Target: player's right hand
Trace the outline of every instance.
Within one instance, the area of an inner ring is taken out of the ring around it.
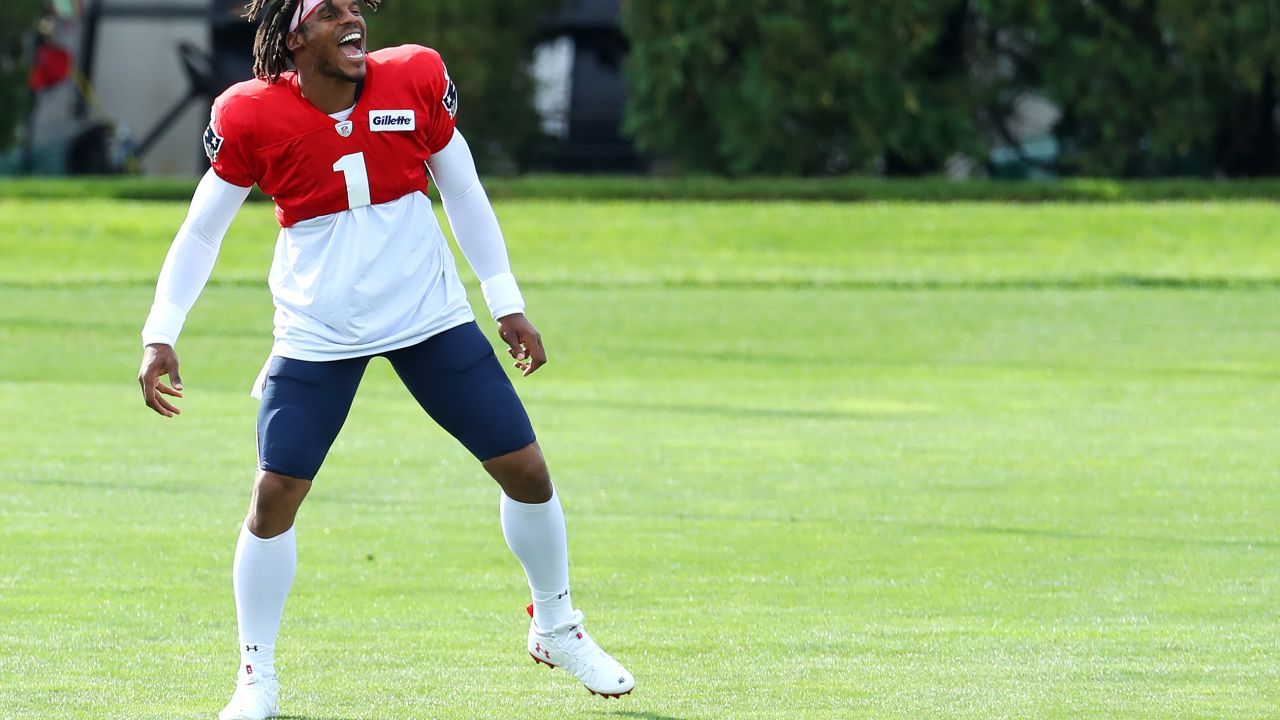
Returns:
[[[157,344],[146,345],[138,378],[146,405],[159,414],[169,418],[181,413],[180,409],[162,396],[166,395],[176,398],[182,398],[182,384],[179,374],[179,362],[175,351],[171,345]],[[170,379],[171,386],[165,384],[159,379],[166,376]]]

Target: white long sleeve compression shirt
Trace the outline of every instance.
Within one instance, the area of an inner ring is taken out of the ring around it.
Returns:
[[[175,344],[188,314],[207,282],[215,263],[221,242],[236,214],[250,192],[250,188],[236,186],[221,179],[210,169],[204,176],[195,191],[187,217],[174,238],[158,279],[154,302],[142,332],[143,344]]]
[[[464,137],[456,129],[450,143],[428,160],[428,168],[439,192],[456,241],[480,281],[486,304],[495,320],[510,314],[523,312],[525,304],[511,269],[504,239],[490,202],[477,174],[472,154]]]

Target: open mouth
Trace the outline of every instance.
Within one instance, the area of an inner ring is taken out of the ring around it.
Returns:
[[[347,59],[355,61],[362,60],[365,56],[362,33],[358,32],[352,32],[342,37],[338,42],[339,50]]]

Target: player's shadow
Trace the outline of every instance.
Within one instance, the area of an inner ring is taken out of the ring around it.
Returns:
[[[688,415],[706,415],[738,418],[832,420],[890,421],[922,415],[920,412],[849,411],[838,409],[824,409],[751,407],[722,404],[685,404],[583,399],[579,398],[558,398],[548,397],[537,400],[540,405],[559,405],[569,407],[582,407],[587,406],[617,411],[669,413]]]
[[[979,525],[973,526],[932,523],[891,523],[908,527],[949,532],[1016,536],[1059,540],[1138,543],[1166,546],[1183,544],[1198,547],[1221,548],[1256,548],[1280,549],[1280,542],[1252,538],[1230,539],[1203,539],[1172,535],[1157,535],[1123,534],[1111,535],[1100,532],[1079,532],[1053,529]]]
[[[616,711],[607,713],[595,713],[600,717],[626,718],[632,720],[684,720],[680,718],[655,713],[632,711]],[[294,715],[275,716],[277,720],[362,720],[354,717],[349,718],[345,717]]]
[[[641,712],[633,710],[618,710],[611,712],[596,712],[595,716],[602,717],[627,717],[632,720],[685,720],[681,717],[674,717],[670,715],[658,715],[657,712]]]

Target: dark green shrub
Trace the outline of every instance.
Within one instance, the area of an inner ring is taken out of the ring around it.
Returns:
[[[1007,50],[1015,57],[1013,84],[1042,92],[1064,110],[1056,131],[1064,151],[1061,163],[1065,172],[1128,176],[1192,173],[1242,175],[1272,174],[1280,170],[1280,149],[1274,115],[1278,98],[1276,57],[1280,46],[1280,3],[1269,0],[982,0],[976,5],[991,27],[1023,40]]]
[[[1008,123],[1017,98],[1033,93],[1046,97],[1063,111],[1053,132],[1062,151],[1053,168],[1063,173],[1133,177],[1178,174],[1262,175],[1280,173],[1280,136],[1275,115],[1280,94],[1280,0],[827,0],[653,0],[626,4],[623,24],[632,43],[628,127],[642,150],[673,160],[680,169],[733,174],[820,174],[881,168],[892,175],[936,171],[953,151],[980,157]]]
[[[16,130],[28,109],[28,93],[26,84],[29,68],[27,40],[36,19],[40,16],[43,6],[42,0],[9,0],[5,5],[5,21],[0,24],[0,153],[10,149],[17,140]]]
[[[907,0],[861,3],[850,0],[749,0],[688,2],[679,0],[626,3],[622,19],[633,49],[627,65],[631,90],[627,125],[642,150],[668,157],[685,169],[733,174],[820,174],[869,169],[882,160],[890,173],[917,173],[937,169],[951,152],[975,148],[980,138],[964,56],[966,6],[965,0]]]

